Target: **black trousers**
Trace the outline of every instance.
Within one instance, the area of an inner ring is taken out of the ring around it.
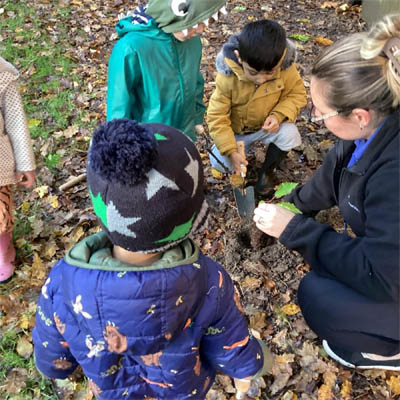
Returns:
[[[363,296],[340,282],[318,276],[315,272],[309,272],[301,281],[298,291],[298,300],[304,317],[309,326],[321,339],[326,339],[328,343],[344,350],[355,352],[362,352],[378,354],[384,356],[390,356],[400,352],[400,303],[378,303]]]

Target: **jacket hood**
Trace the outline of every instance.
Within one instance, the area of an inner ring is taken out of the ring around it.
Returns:
[[[8,85],[12,82],[17,80],[19,76],[19,74],[16,68],[10,63],[1,57],[0,58],[0,73],[1,77],[0,82],[0,93],[2,93]]]
[[[218,19],[218,12],[226,13],[225,6],[226,0],[150,0],[146,12],[156,20],[158,27],[162,29],[167,33],[179,32],[185,29],[188,29],[199,23],[203,22],[208,26],[208,19],[211,17],[216,20]]]
[[[134,11],[130,11],[126,14],[119,14],[118,18],[119,20],[116,26],[116,30],[119,38],[123,37],[127,33],[135,31],[140,31],[144,32],[149,31],[156,31],[157,25],[155,20],[151,16],[146,13],[146,7],[142,6],[138,6]]]
[[[230,37],[227,43],[224,44],[221,50],[218,54],[216,58],[216,65],[217,71],[225,75],[230,75],[233,73],[232,66],[228,65],[225,59],[226,58],[230,60],[239,65],[240,65],[238,60],[233,50],[237,50],[239,46],[238,38],[239,34],[235,34]],[[286,42],[286,53],[281,63],[281,69],[285,70],[289,68],[292,64],[296,62],[297,56],[296,46],[291,40],[287,39]]]
[[[109,350],[117,353],[126,352],[131,355],[153,354],[161,350],[192,321],[201,308],[198,299],[206,296],[207,280],[207,271],[198,264],[199,257],[203,257],[192,241],[186,240],[174,249],[164,253],[162,259],[147,267],[138,267],[120,262],[112,257],[112,244],[102,232],[91,236],[80,242],[69,251],[64,260],[68,265],[62,269],[63,303],[71,305],[76,318],[82,318],[95,342],[105,340]]]

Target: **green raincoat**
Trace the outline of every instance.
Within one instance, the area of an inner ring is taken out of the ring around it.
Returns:
[[[116,28],[120,39],[115,45],[109,61],[107,105],[107,120],[118,118],[134,119],[140,122],[157,122],[172,126],[180,130],[193,140],[196,140],[194,126],[203,122],[205,107],[203,101],[204,80],[200,72],[200,64],[202,52],[201,40],[198,36],[182,42],[178,41],[169,31],[178,31],[190,27],[217,12],[224,4],[226,0],[204,0],[190,3],[185,15],[181,17],[173,14],[170,10],[160,10],[161,3],[169,8],[168,2],[150,1],[146,13],[153,15],[155,19],[150,17],[147,23],[134,23],[134,15],[120,21]]]

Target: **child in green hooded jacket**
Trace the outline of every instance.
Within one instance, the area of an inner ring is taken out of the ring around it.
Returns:
[[[180,130],[193,140],[196,140],[196,132],[201,131],[205,108],[203,101],[204,80],[200,72],[200,64],[202,53],[202,47],[199,35],[209,23],[209,17],[217,21],[219,12],[226,13],[225,5],[226,0],[150,0],[147,7],[139,6],[134,12],[122,17],[116,27],[117,32],[120,38],[114,47],[109,61],[107,107],[107,120],[118,118],[134,119],[140,122],[155,122],[167,124]]]

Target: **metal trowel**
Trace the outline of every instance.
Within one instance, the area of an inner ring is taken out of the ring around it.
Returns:
[[[240,183],[236,178],[235,180],[231,179],[235,201],[237,206],[239,216],[243,219],[249,219],[252,217],[255,207],[255,203],[254,186],[249,186],[245,187],[245,179],[247,171],[247,167],[243,164],[241,164],[241,168],[240,179]],[[238,148],[238,152],[245,158],[245,146],[243,141],[238,141],[237,144]],[[232,175],[231,178],[235,178],[235,175]]]

